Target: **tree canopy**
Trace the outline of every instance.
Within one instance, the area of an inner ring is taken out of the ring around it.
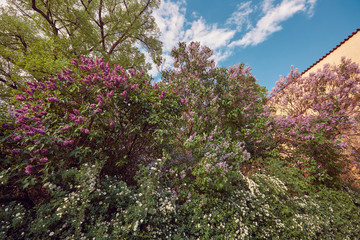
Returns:
[[[8,0],[8,6],[0,8],[0,81],[10,87],[15,89],[24,82],[31,80],[44,81],[51,75],[56,73],[69,64],[72,58],[77,58],[81,55],[92,57],[104,57],[107,62],[120,64],[126,68],[136,68],[145,69],[149,68],[142,50],[147,51],[154,60],[161,55],[161,43],[158,39],[159,33],[154,19],[151,15],[152,10],[159,6],[159,0],[69,0],[62,1],[56,0]]]

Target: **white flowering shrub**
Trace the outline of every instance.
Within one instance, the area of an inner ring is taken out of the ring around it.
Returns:
[[[322,189],[301,195],[291,191],[287,185],[276,177],[264,174],[257,174],[246,176],[240,174],[237,183],[231,190],[216,194],[195,189],[186,180],[180,185],[173,185],[173,181],[167,177],[163,160],[156,160],[153,165],[143,169],[137,179],[137,186],[130,186],[116,177],[101,175],[102,164],[84,165],[77,171],[68,174],[73,177],[72,185],[57,185],[49,181],[43,185],[51,197],[48,202],[38,203],[36,208],[30,208],[26,205],[15,201],[0,206],[0,239],[300,239],[355,239],[359,236],[360,210],[359,194],[350,190]]]

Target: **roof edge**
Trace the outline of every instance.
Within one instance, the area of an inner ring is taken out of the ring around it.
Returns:
[[[305,70],[301,73],[301,75],[305,74],[308,71],[322,60],[326,57],[333,52],[343,44],[357,33],[360,31],[360,28],[359,28],[351,34],[346,38],[330,51],[327,53],[322,57],[318,60]]]

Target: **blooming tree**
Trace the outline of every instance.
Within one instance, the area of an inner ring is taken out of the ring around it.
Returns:
[[[132,181],[139,164],[147,164],[160,156],[168,135],[161,129],[167,129],[169,124],[176,116],[179,107],[177,94],[168,90],[164,87],[152,86],[150,78],[143,73],[134,69],[125,69],[118,65],[112,67],[102,59],[93,60],[82,57],[79,61],[73,60],[71,68],[62,69],[62,72],[44,82],[27,82],[28,88],[23,92],[17,95],[14,100],[15,108],[12,113],[12,122],[2,124],[2,128],[6,130],[7,138],[4,144],[8,159],[8,164],[2,166],[3,170],[11,165],[12,176],[17,179],[25,179],[23,183],[28,185],[31,178],[33,183],[37,180],[47,178],[51,175],[87,162],[104,161],[103,173],[121,175],[125,181]]]
[[[179,168],[180,174],[184,179],[187,174],[195,178],[195,182],[204,187],[210,184],[216,189],[231,183],[231,172],[235,172],[240,169],[245,171],[250,164],[250,157],[256,157],[262,153],[262,149],[267,148],[270,141],[265,141],[270,137],[268,115],[264,105],[265,93],[265,88],[259,86],[251,73],[250,68],[246,68],[242,65],[235,66],[228,69],[216,67],[212,55],[212,50],[206,47],[202,47],[199,43],[193,42],[188,45],[184,43],[179,43],[178,47],[173,49],[172,54],[175,60],[173,69],[163,72],[163,84],[172,85],[180,97],[180,101],[185,107],[175,134],[178,140],[178,146],[184,150],[186,158],[182,154],[182,160],[176,161],[184,164]],[[211,176],[219,176],[214,178]],[[212,181],[215,179],[220,181]]]
[[[316,179],[324,181],[330,178],[338,177],[342,172],[346,172],[348,168],[349,159],[351,159],[353,165],[358,165],[358,160],[359,153],[355,146],[351,144],[351,140],[359,138],[358,123],[360,119],[360,106],[358,101],[360,88],[360,80],[359,76],[360,70],[357,64],[343,58],[340,66],[334,66],[326,65],[316,73],[312,73],[307,77],[303,77],[296,71],[291,70],[291,72],[286,78],[282,78],[277,83],[277,87],[272,90],[269,97],[269,105],[273,106],[278,115],[275,119],[277,130],[275,136],[279,144],[284,144],[287,146],[282,150],[285,155],[291,157],[296,156],[294,164],[298,165],[303,170],[305,175],[316,176]],[[351,153],[352,157],[348,158]]]

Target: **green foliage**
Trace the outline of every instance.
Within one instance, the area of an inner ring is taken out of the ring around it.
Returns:
[[[139,47],[145,52],[146,50],[153,59],[158,58],[161,54],[161,43],[158,39],[159,33],[154,19],[151,14],[153,9],[159,6],[159,0],[143,0],[139,1],[131,0],[120,1],[104,0],[82,1],[78,0],[74,1],[35,1],[28,0],[24,1],[9,1],[8,6],[0,8],[0,82],[10,88],[22,88],[26,81],[46,81],[48,77],[57,73],[63,68],[68,66],[72,58],[77,58],[82,55],[100,58],[105,57],[106,61],[122,65],[127,68],[149,69],[150,65],[145,62],[145,57]]]
[[[344,170],[339,161],[346,159],[345,146],[337,136],[336,128],[350,119],[335,103],[315,107],[326,115],[273,118],[266,104],[264,88],[257,84],[249,69],[241,65],[227,69],[216,67],[211,59],[211,50],[193,42],[189,46],[182,42],[173,52],[175,59],[174,69],[164,73],[164,81],[152,84],[150,78],[143,72],[105,63],[102,58],[94,61],[83,56],[73,60],[72,65],[43,83],[27,82],[28,87],[20,90],[12,101],[16,108],[4,111],[1,117],[0,188],[0,238],[13,239],[316,239],[356,239],[360,234],[360,193],[349,189],[339,176]]]

